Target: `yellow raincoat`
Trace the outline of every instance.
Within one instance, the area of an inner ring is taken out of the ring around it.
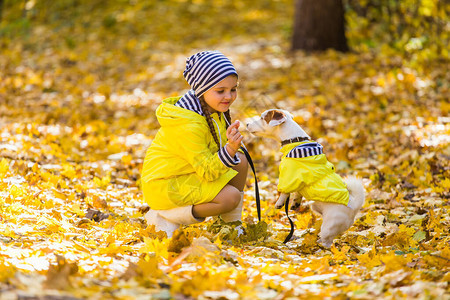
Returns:
[[[344,182],[340,176],[335,173],[333,164],[327,160],[325,154],[314,155],[305,157],[297,158],[286,157],[293,148],[310,142],[298,142],[285,145],[281,150],[283,154],[279,168],[280,173],[279,175],[278,192],[287,193],[299,192],[306,200],[339,203],[347,206],[349,199],[349,193]]]
[[[198,113],[173,105],[182,97],[173,97],[164,100],[162,104],[157,108],[156,115],[161,126],[146,153],[142,171],[141,182],[144,198],[152,209],[161,210],[184,206],[210,202],[238,172],[223,164],[218,154],[219,148],[216,144],[210,132],[206,119]],[[216,131],[217,135],[221,140],[224,147],[227,141],[226,134],[226,122],[223,117],[219,118],[218,114],[214,112],[211,116],[220,129],[220,134]]]

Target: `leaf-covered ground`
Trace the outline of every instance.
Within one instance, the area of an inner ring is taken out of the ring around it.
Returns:
[[[289,53],[289,35],[293,12],[292,1],[229,2],[173,1],[116,3],[107,7],[98,6],[98,1],[81,1],[68,12],[54,4],[38,7],[39,1],[29,1],[26,11],[30,21],[7,21],[16,11],[3,13],[0,42],[0,299],[317,299],[400,299],[449,299],[450,261],[449,239],[450,137],[448,52],[433,55],[421,49],[405,51],[382,45],[372,49],[362,44],[356,15],[349,23],[348,33],[354,52],[345,54],[329,51],[317,54]],[[140,171],[144,155],[158,128],[154,111],[163,98],[181,94],[188,88],[182,77],[185,57],[201,49],[219,49],[232,59],[240,74],[239,98],[231,109],[233,118],[243,120],[275,106],[289,109],[309,134],[322,143],[328,158],[342,175],[354,174],[363,178],[367,193],[367,200],[355,224],[328,249],[319,248],[316,241],[321,218],[312,214],[305,203],[292,214],[296,227],[294,241],[281,244],[290,227],[283,211],[275,209],[279,145],[245,134],[245,141],[256,163],[262,198],[263,222],[257,223],[252,176],[248,177],[243,224],[225,224],[212,220],[182,229],[171,240],[147,227],[143,218],[145,207],[139,187]],[[52,9],[61,13],[48,18]]]

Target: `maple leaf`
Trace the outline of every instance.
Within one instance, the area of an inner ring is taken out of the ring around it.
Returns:
[[[340,249],[339,251],[333,244],[330,249],[333,254],[333,259],[337,261],[342,261],[347,260],[347,253],[350,249],[350,247],[346,245],[347,246],[342,247],[341,251]]]
[[[409,259],[401,255],[398,255],[394,253],[387,253],[389,254],[379,256],[381,261],[382,261],[384,265],[385,271],[387,273],[394,271],[397,271],[404,268],[409,260]]]
[[[375,267],[379,266],[383,263],[380,259],[380,255],[378,254],[377,253],[375,245],[374,245],[371,250],[365,253],[363,253],[357,256],[358,261],[360,261],[366,268],[371,269]]]
[[[154,239],[146,237],[144,237],[144,244],[140,249],[140,253],[154,253],[155,255],[159,257],[168,258],[168,242],[170,242],[166,239],[159,241],[158,239]]]

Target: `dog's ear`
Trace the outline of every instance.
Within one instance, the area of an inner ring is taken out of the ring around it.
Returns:
[[[286,113],[289,114],[290,118],[293,119],[294,119],[294,115],[292,113],[288,112]]]
[[[264,120],[270,125],[268,126],[276,126],[281,124],[285,122],[287,119],[284,113],[280,111],[276,110],[271,110],[264,116]]]

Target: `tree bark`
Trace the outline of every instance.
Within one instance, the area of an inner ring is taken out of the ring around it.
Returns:
[[[0,0],[0,22],[2,20],[3,8],[4,4],[4,0]]]
[[[292,41],[292,50],[300,49],[308,51],[320,51],[330,48],[345,52],[349,50],[345,33],[345,25],[344,10],[342,0],[297,0],[295,10],[294,31]]]

